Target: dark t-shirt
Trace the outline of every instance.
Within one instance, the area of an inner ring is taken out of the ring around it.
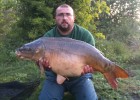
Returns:
[[[73,29],[71,33],[67,35],[64,35],[60,34],[58,30],[57,31],[57,27],[55,27],[46,33],[45,34],[44,36],[49,37],[67,37],[72,38],[78,40],[84,41],[94,46],[95,46],[95,41],[92,35],[89,31],[82,27],[76,24],[75,24]]]

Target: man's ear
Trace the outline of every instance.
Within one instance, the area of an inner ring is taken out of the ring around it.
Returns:
[[[74,23],[76,19],[76,16],[74,16]]]

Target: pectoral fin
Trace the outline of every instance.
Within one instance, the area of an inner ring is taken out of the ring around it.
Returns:
[[[57,80],[56,78],[58,84],[62,84],[66,79],[66,78],[58,74],[57,76]]]
[[[39,62],[39,67],[41,74],[42,76],[44,72],[44,68],[42,64],[40,63]]]

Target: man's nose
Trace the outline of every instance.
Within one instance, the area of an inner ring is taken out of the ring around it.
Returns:
[[[63,19],[67,19],[68,16],[65,14],[63,15]]]

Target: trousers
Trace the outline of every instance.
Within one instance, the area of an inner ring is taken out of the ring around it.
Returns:
[[[56,78],[49,76],[48,76],[44,82],[44,84],[41,91],[39,96],[39,100],[63,100],[64,92],[68,91],[69,92],[73,95],[75,96],[76,100],[97,100],[97,95],[95,91],[94,85],[92,79],[91,79],[87,77],[81,77],[74,79],[66,80],[63,84],[59,85],[61,84],[57,84],[56,79]]]

